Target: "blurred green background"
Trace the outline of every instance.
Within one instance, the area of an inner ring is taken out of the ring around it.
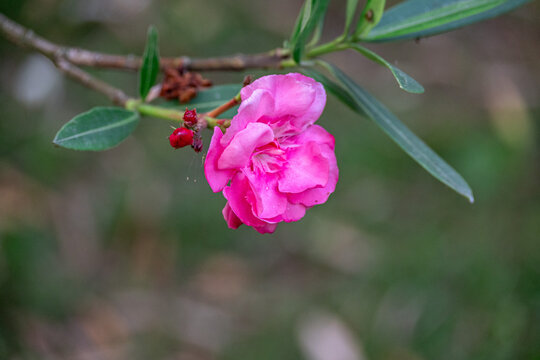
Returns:
[[[429,176],[367,119],[360,118],[331,97],[319,123],[335,136],[340,178],[336,191],[325,205],[312,208],[301,222],[280,225],[274,235],[263,236],[246,227],[228,230],[220,212],[226,200],[210,191],[203,175],[203,156],[188,150],[173,151],[168,144],[169,123],[145,118],[133,136],[119,147],[103,153],[79,153],[53,147],[51,141],[60,126],[75,115],[97,105],[108,105],[106,99],[61,76],[45,58],[0,39],[0,359],[303,359],[314,360],[415,359],[540,359],[540,4],[535,1],[509,15],[420,41],[368,46],[424,84],[427,93],[417,96],[400,91],[389,72],[354,53],[341,53],[328,56],[387,105],[470,182],[477,200],[472,205]],[[199,0],[2,0],[1,12],[55,42],[111,53],[142,53],[148,24],[158,25],[162,55],[212,56],[265,51],[280,46],[292,27],[301,1]],[[325,39],[340,34],[343,24],[344,1],[333,1],[327,16]],[[95,74],[136,95],[136,74],[91,70]],[[205,73],[217,84],[243,81],[244,73]]]

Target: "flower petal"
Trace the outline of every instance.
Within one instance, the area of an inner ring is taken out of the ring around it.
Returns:
[[[262,234],[269,233],[273,233],[277,227],[277,224],[273,223],[267,223],[263,226],[254,226],[254,229],[260,233]]]
[[[222,145],[226,146],[237,133],[245,129],[249,123],[257,122],[261,117],[274,112],[274,98],[271,92],[265,89],[254,89],[254,90],[249,98],[243,98],[237,114],[233,118],[230,125],[221,141]]]
[[[286,210],[287,204],[287,195],[278,191],[278,177],[276,174],[266,173],[261,174],[253,172],[248,169],[244,169],[243,172],[249,181],[254,197],[255,202],[254,211],[255,215],[261,219],[269,219],[277,216],[281,214]]]
[[[322,145],[322,155],[327,158],[329,166],[328,183],[323,187],[308,189],[301,193],[289,194],[288,199],[291,203],[305,205],[303,206],[309,207],[326,202],[329,196],[335,189],[339,176],[339,172],[334,151],[326,145]]]
[[[230,203],[227,203],[224,208],[222,212],[225,219],[229,228],[233,229],[237,229],[239,226],[243,224],[243,222],[236,215],[232,210],[229,204]]]
[[[227,199],[230,208],[239,219],[243,223],[249,226],[260,227],[265,227],[267,223],[255,216],[253,210],[254,196],[249,183],[246,177],[242,172],[238,172],[231,181],[229,186],[225,187],[223,190],[223,196]]]
[[[270,220],[277,223],[282,221],[287,222],[292,222],[297,221],[304,217],[307,209],[304,205],[300,204],[296,204],[288,203],[286,209],[284,213]]]
[[[241,168],[247,166],[254,150],[258,147],[266,145],[274,140],[274,135],[272,130],[268,125],[260,123],[251,123],[246,126],[246,128],[235,135],[230,142],[224,149],[217,163],[218,165],[218,169],[228,169]]]
[[[327,184],[329,175],[329,166],[328,159],[321,154],[321,147],[316,143],[311,141],[298,147],[290,148],[287,152],[288,163],[281,173],[278,184],[278,188],[280,192],[293,193],[299,193],[312,188],[325,186]]]
[[[249,99],[262,89],[267,91],[272,94],[274,101],[274,107],[266,107],[267,112],[256,121],[264,122],[270,124],[278,136],[287,136],[299,133],[312,124],[320,117],[324,108],[326,101],[326,94],[322,85],[314,80],[299,73],[290,73],[285,75],[271,75],[260,78],[248,86],[244,87],[241,91],[241,96],[243,101]]]
[[[312,125],[304,131],[298,135],[285,138],[280,140],[280,146],[284,148],[300,146],[309,142],[315,142],[321,145],[324,144],[328,146],[332,150],[334,150],[335,144],[335,140],[333,136],[329,133],[322,127],[318,125]]]
[[[219,127],[215,127],[207,155],[206,156],[204,167],[206,178],[213,192],[220,192],[227,184],[234,174],[235,171],[230,169],[224,170],[218,168],[218,161],[224,149],[220,141],[222,139],[223,133]]]

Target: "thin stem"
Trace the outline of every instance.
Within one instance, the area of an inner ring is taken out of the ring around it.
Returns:
[[[61,48],[52,43],[47,40],[36,35],[30,30],[25,28],[10,20],[0,13],[0,30],[6,37],[17,45],[34,49],[49,58],[61,72],[89,88],[105,95],[114,103],[123,107],[129,98],[123,91],[103,81],[98,79],[66,60],[62,55]]]
[[[129,98],[123,91],[105,82],[95,78],[86,72],[62,58],[60,57],[53,60],[54,63],[59,70],[80,83],[89,88],[105,95],[115,104],[121,106],[125,105]]]
[[[204,119],[206,122],[208,128],[213,128],[217,126],[221,127],[219,128],[225,129],[229,127],[232,120],[228,119],[219,119],[206,116],[205,115]]]
[[[215,109],[205,114],[206,116],[211,118],[215,118],[226,111],[237,105],[241,102],[240,93],[233,98],[226,103],[225,103],[221,105]]]
[[[251,55],[245,55],[241,54],[233,56],[219,57],[199,59],[184,56],[180,57],[164,57],[160,58],[160,66],[162,69],[170,67],[181,68],[194,71],[241,71],[249,69],[259,69],[280,68],[281,60],[287,57],[286,52],[282,49],[277,49],[271,52]],[[76,48],[64,48],[65,57],[72,63],[83,66],[118,69],[135,71],[139,69],[142,63],[141,57],[133,55],[125,55],[127,56],[107,54]]]
[[[73,64],[82,66],[128,70],[138,70],[142,63],[141,57],[133,55],[115,55],[96,52],[78,48],[66,47],[56,44],[35,34],[30,30],[0,14],[0,32],[7,38],[19,46],[28,47],[38,51],[50,58],[61,56]],[[201,59],[185,57],[160,58],[161,68],[172,67],[182,67],[189,70],[200,71],[242,71],[248,69],[260,69],[281,68],[281,61],[290,57],[289,50],[279,48],[265,53],[249,55],[240,54],[232,56],[218,57]]]
[[[348,49],[350,45],[346,42],[343,42],[343,38],[339,37],[334,40],[330,42],[323,44],[308,51],[307,56],[308,58],[312,58],[329,53],[343,50]]]
[[[184,112],[172,109],[169,109],[157,106],[141,103],[137,100],[131,100],[125,104],[127,109],[136,110],[143,115],[174,121],[183,124],[183,118]]]
[[[184,124],[183,115],[184,117],[184,112],[178,110],[165,108],[158,106],[147,104],[135,99],[129,99],[124,106],[128,109],[137,111],[141,114],[144,115],[176,122],[182,125]],[[226,119],[218,119],[206,113],[201,115],[199,119],[199,128],[207,127],[208,128],[214,128],[215,126],[219,126],[223,128],[230,126],[230,120]]]
[[[17,45],[24,47],[28,47],[33,49],[52,59],[53,58],[60,54],[60,47],[37,35],[34,32],[7,18],[4,14],[0,13],[0,30],[5,37]]]

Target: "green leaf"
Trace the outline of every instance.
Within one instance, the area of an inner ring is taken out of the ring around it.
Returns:
[[[337,98],[343,103],[356,112],[365,115],[362,109],[349,94],[345,88],[340,84],[333,81],[326,76],[315,68],[302,68],[301,70],[305,75],[310,77],[323,84],[326,90]]]
[[[410,156],[436,178],[460,194],[468,198],[471,203],[474,202],[472,191],[464,179],[449,165],[441,158],[398,119],[382,104],[357,84],[339,69],[327,63],[322,63],[343,85],[351,97],[364,112],[394,141]]]
[[[369,59],[386,67],[391,71],[399,85],[401,89],[411,93],[423,93],[425,88],[420,84],[413,78],[398,68],[392,65],[383,58],[377,54],[366,48],[356,44],[352,44],[351,48],[357,51],[365,56]]]
[[[203,113],[212,110],[228,101],[238,94],[242,87],[240,84],[228,84],[222,85],[214,86],[207,90],[199,91],[196,97],[189,102],[181,104],[176,100],[167,101],[160,105],[165,107],[176,108],[182,111],[184,111],[187,106],[189,109],[196,108],[198,113]],[[232,117],[236,111],[233,109],[222,114],[220,117],[225,118]]]
[[[311,7],[313,0],[305,0],[304,4],[303,4],[296,20],[294,28],[289,41],[289,47],[291,50],[295,48],[294,47],[302,30],[304,29],[310,16],[311,12]]]
[[[347,0],[346,7],[345,27],[344,34],[347,35],[354,19],[354,15],[355,15],[358,3],[358,0]]]
[[[323,31],[324,25],[324,17],[321,17],[315,28],[314,33],[312,38],[308,44],[308,47],[316,45],[319,41],[321,37]]]
[[[156,28],[152,26],[150,26],[147,33],[147,40],[146,45],[142,59],[142,64],[139,75],[139,93],[142,99],[144,100],[151,88],[155,83],[159,70],[159,55],[158,34]]]
[[[130,135],[136,127],[139,121],[139,115],[137,112],[128,110],[118,107],[96,107],[89,111],[76,116],[63,126],[56,135],[53,141],[54,144],[69,149],[99,151],[109,149],[116,146]]]
[[[323,20],[328,6],[329,0],[312,0],[312,10],[309,15],[307,22],[300,32],[297,38],[292,51],[293,58],[296,63],[300,63],[303,56],[304,51],[306,42],[315,29],[316,26]]]
[[[368,0],[362,12],[355,32],[353,37],[357,38],[369,33],[371,29],[375,27],[379,22],[383,15],[385,4],[385,0]]]
[[[448,31],[479,21],[493,17],[512,10],[532,0],[413,0],[407,0],[386,11],[378,25],[360,39],[367,41],[391,41],[428,36]]]

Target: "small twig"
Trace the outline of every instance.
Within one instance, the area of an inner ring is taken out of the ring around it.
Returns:
[[[226,111],[239,104],[240,104],[241,100],[239,96],[236,96],[227,102],[221,105],[215,109],[205,114],[205,116],[212,118],[215,118]]]
[[[35,34],[31,31],[10,20],[0,13],[0,29],[5,36],[13,42],[18,45],[36,50],[50,59],[60,71],[89,88],[104,94],[114,103],[121,106],[124,106],[129,97],[121,90],[112,86],[105,82],[94,77],[68,61],[63,55],[62,48]]]
[[[170,67],[179,68],[181,67],[187,70],[200,71],[242,71],[248,69],[255,69],[280,68],[282,62],[287,56],[285,50],[279,49],[269,53],[250,55],[245,55],[241,54],[233,56],[200,59],[185,57],[161,57],[159,66],[163,69]],[[137,71],[140,68],[142,61],[141,57],[133,55],[114,55],[95,52],[77,48],[64,48],[64,56],[71,62],[77,65],[84,66]]]
[[[205,126],[211,129],[212,129],[217,126],[218,126],[223,130],[224,130],[229,127],[231,123],[231,119],[220,119],[209,117],[205,115],[201,118],[205,121],[206,125]]]
[[[122,90],[112,86],[105,82],[95,78],[85,71],[70,63],[62,57],[59,57],[53,61],[59,70],[80,83],[87,87],[105,95],[115,104],[124,107],[129,98]]]
[[[0,29],[3,35],[18,45],[28,47],[38,51],[50,58],[61,56],[73,64],[81,66],[130,70],[136,70],[140,68],[142,61],[139,56],[131,55],[124,56],[100,53],[78,48],[64,47],[49,41],[35,34],[30,30],[0,14]],[[186,57],[160,58],[161,68],[172,67],[182,67],[187,70],[202,71],[239,71],[250,69],[281,68],[283,60],[289,57],[288,51],[283,49],[277,49],[266,53],[250,55],[239,54],[232,56],[198,59]]]
[[[178,110],[165,108],[153,105],[142,103],[138,100],[130,99],[125,106],[127,109],[136,110],[141,114],[157,118],[159,118],[176,122],[183,124],[183,118],[184,112]]]
[[[20,46],[31,48],[52,59],[61,54],[61,48],[45,39],[35,34],[32,30],[28,29],[9,19],[0,12],[0,29],[2,33],[7,39]]]

